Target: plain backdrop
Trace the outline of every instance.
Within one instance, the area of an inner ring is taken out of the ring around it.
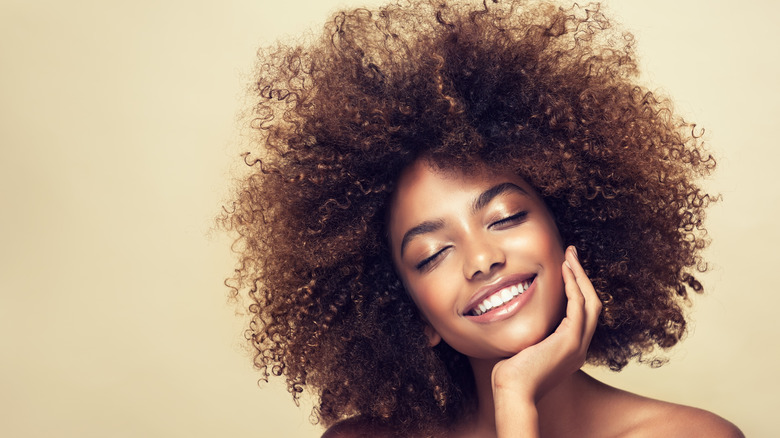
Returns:
[[[312,29],[316,31],[335,8],[368,2],[235,0],[211,1],[0,0],[0,321],[0,435],[10,437],[116,437],[319,436],[321,429],[309,423],[309,405],[295,406],[279,381],[259,386],[242,338],[244,320],[221,283],[234,266],[227,237],[211,229],[234,176],[241,170],[238,113],[246,107],[244,92],[258,47]],[[636,36],[645,83],[674,98],[680,112],[706,129],[706,142],[719,159],[719,170],[706,184],[725,198],[710,210],[709,227],[713,243],[707,253],[714,270],[703,279],[708,293],[695,299],[688,339],[669,353],[670,363],[659,369],[633,365],[619,374],[592,369],[599,378],[634,392],[711,410],[738,424],[749,437],[773,436],[777,421],[778,307],[777,278],[780,242],[777,132],[780,96],[779,3],[768,0],[729,1],[697,0],[608,0],[605,11]]]

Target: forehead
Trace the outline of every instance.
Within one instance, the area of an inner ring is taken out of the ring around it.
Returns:
[[[409,166],[402,172],[397,182],[391,205],[391,211],[396,211],[417,200],[427,199],[431,201],[439,200],[442,193],[450,195],[457,193],[471,193],[486,189],[503,182],[511,182],[519,186],[530,194],[535,194],[535,190],[519,176],[507,170],[490,168],[485,165],[478,165],[472,166],[467,170],[447,168],[440,168],[426,159],[419,159]]]
[[[392,212],[401,209],[410,204],[427,199],[432,200],[438,199],[441,192],[463,191],[472,188],[478,188],[488,182],[488,173],[481,169],[472,169],[468,172],[458,169],[443,169],[438,167],[426,160],[418,160],[403,170],[397,182],[391,206]]]

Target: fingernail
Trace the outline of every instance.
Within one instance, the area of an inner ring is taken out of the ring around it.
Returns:
[[[572,270],[572,268],[569,262],[567,261],[569,260],[565,260],[564,262],[567,267],[571,270]]]
[[[578,253],[576,247],[573,246],[571,247],[576,258],[578,259],[579,257],[578,258]]]

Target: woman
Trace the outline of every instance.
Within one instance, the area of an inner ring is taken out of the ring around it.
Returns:
[[[673,114],[670,103],[637,86],[631,36],[615,33],[596,7],[563,9],[554,5],[512,1],[477,5],[414,1],[373,10],[337,13],[320,40],[301,46],[280,46],[261,53],[256,86],[259,101],[251,123],[259,133],[260,149],[246,158],[255,171],[240,184],[234,206],[223,220],[236,233],[241,262],[231,285],[254,299],[249,337],[257,351],[256,366],[285,377],[295,398],[308,385],[317,396],[316,416],[329,427],[326,436],[692,436],[742,436],[736,426],[705,411],[647,399],[603,385],[577,370],[585,361],[619,370],[632,359],[655,362],[652,350],[674,346],[686,329],[681,303],[702,287],[693,274],[707,269],[699,254],[706,244],[702,219],[710,198],[694,181],[716,166],[686,122]]]

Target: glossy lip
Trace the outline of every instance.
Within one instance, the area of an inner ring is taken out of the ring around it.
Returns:
[[[462,315],[467,316],[480,303],[489,296],[499,291],[504,288],[520,283],[536,276],[536,274],[514,274],[506,277],[500,278],[492,284],[481,287],[471,298],[462,313]],[[510,304],[516,300],[514,299],[504,305],[505,306]],[[525,292],[517,296],[519,297],[525,294]],[[535,284],[535,277],[532,285]]]
[[[524,292],[503,305],[478,316],[468,315],[464,315],[469,321],[482,324],[491,323],[507,319],[514,315],[531,299],[536,287],[536,277],[535,277],[528,289]]]

